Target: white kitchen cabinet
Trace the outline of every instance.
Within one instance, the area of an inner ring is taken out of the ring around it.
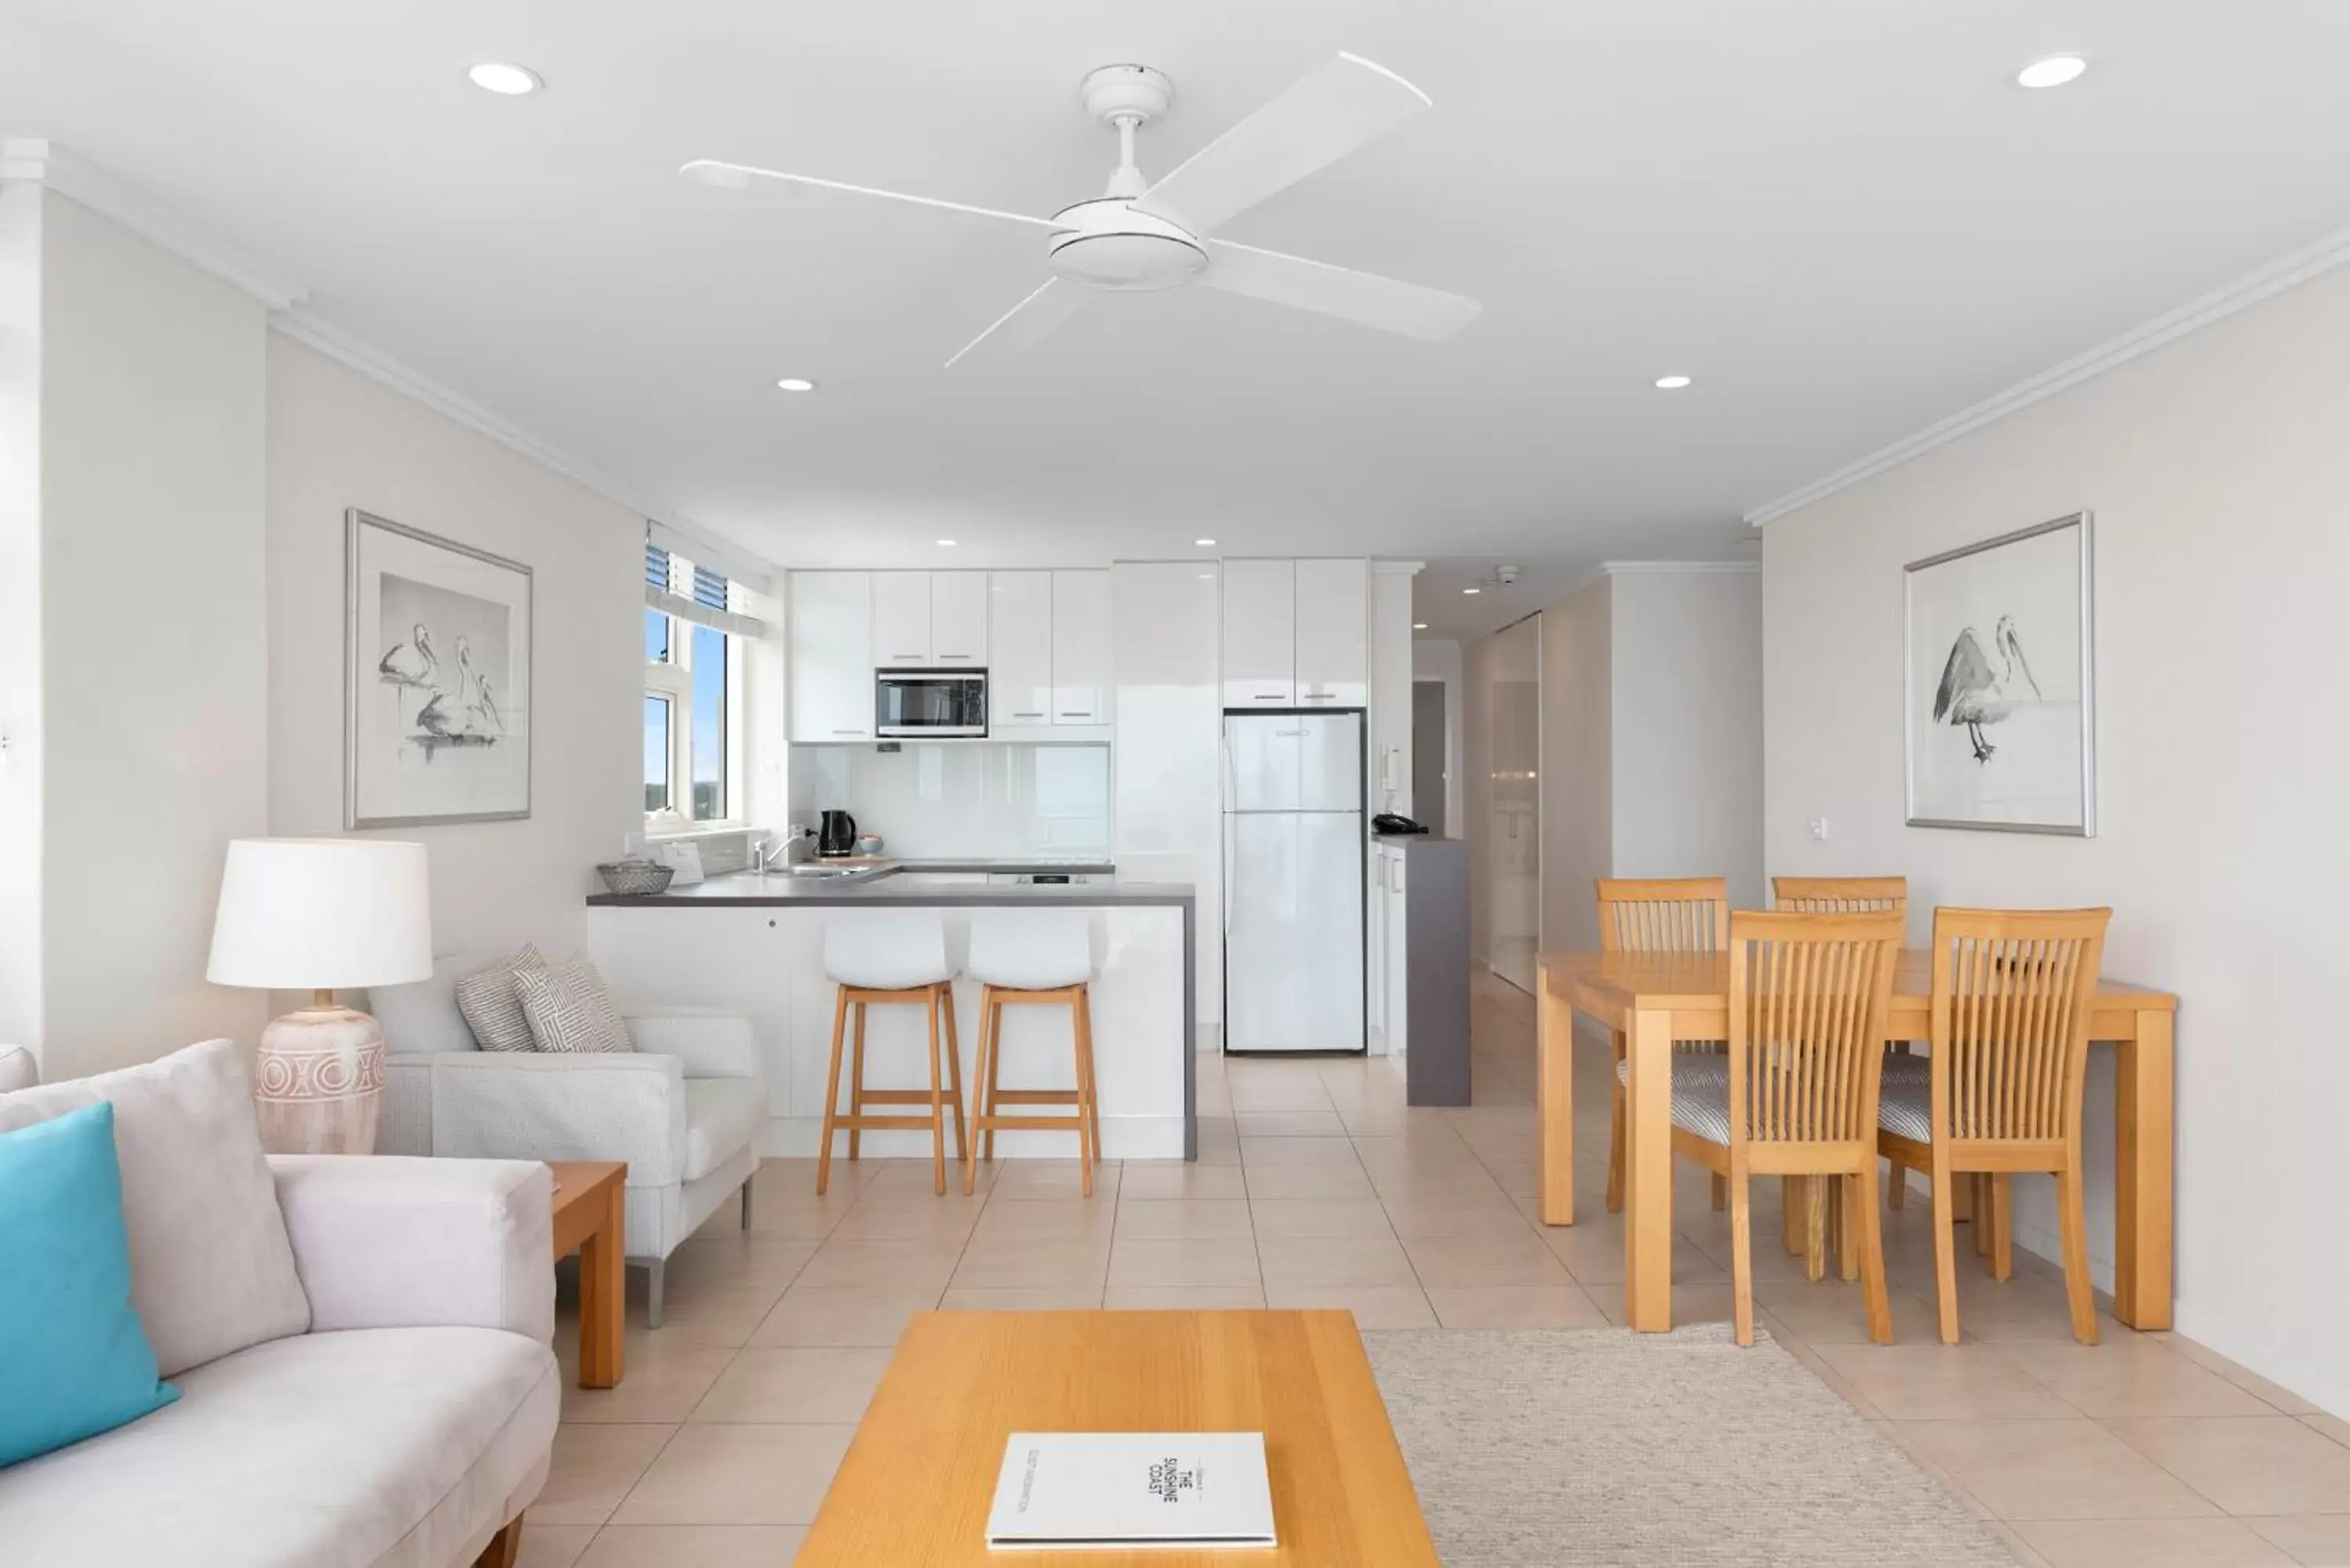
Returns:
[[[966,667],[975,669],[986,666],[989,659],[989,574],[982,571],[942,571],[930,574],[930,624],[929,645],[931,663],[941,668]]]
[[[1222,628],[1222,702],[1227,709],[1297,706],[1297,563],[1290,560],[1232,559],[1223,564]]]
[[[871,645],[874,668],[924,667],[931,665],[931,574],[927,572],[880,572],[871,574]]]
[[[1368,561],[1355,559],[1301,559],[1295,563],[1295,674],[1297,706],[1307,707],[1358,708],[1367,706],[1369,691],[1368,607],[1369,582]]]
[[[1053,681],[1052,722],[1057,725],[1106,724],[1111,722],[1112,659],[1109,572],[1103,570],[1063,570],[1051,572],[1051,635]]]
[[[842,742],[873,740],[875,659],[871,632],[874,597],[871,573],[837,571],[798,571],[789,574],[789,736],[795,742]]]
[[[1047,724],[1054,721],[1054,572],[1037,571],[993,572],[989,581],[989,696],[991,730]]]

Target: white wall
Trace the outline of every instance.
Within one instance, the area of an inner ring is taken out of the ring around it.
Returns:
[[[1616,565],[1608,573],[1615,875],[1632,877],[1726,876],[1733,907],[1760,908],[1765,903],[1762,832],[1762,633],[1759,576],[1750,566],[1686,568],[1677,564]]]
[[[897,753],[882,753],[873,746],[795,746],[794,765],[808,774],[809,826],[816,826],[815,811],[846,808],[856,817],[859,833],[879,834],[891,856],[957,857],[989,856],[1108,854],[1110,848],[1111,752],[1107,744],[1055,745],[984,742],[908,743]]]
[[[1447,797],[1441,802],[1416,802],[1415,816],[1446,836],[1462,836],[1465,832],[1464,768],[1463,654],[1461,643],[1448,639],[1415,639],[1412,650],[1414,681],[1441,681],[1445,691]]]
[[[40,516],[40,254],[43,191],[29,183],[0,182],[0,1042],[36,1044],[41,1034],[42,766]]]
[[[2106,971],[2178,992],[2176,1223],[2177,1329],[2340,1414],[2350,1415],[2350,1342],[2339,1330],[2350,1281],[2337,1150],[2350,1077],[2339,1009],[2343,889],[2350,881],[2350,817],[2343,805],[2350,738],[2337,713],[2344,601],[2350,584],[2350,271],[2334,271],[1774,523],[1764,535],[1767,851],[1772,872],[1901,872],[1911,877],[1912,938],[1924,935],[1935,903],[2114,907]],[[2095,514],[2100,836],[2081,840],[1905,827],[1903,805],[1902,563],[2085,508]],[[2110,1064],[2094,1054],[2089,1099],[2091,1247],[2102,1282],[2110,1282]],[[2045,1182],[2018,1183],[2018,1231],[2042,1252],[2055,1251]],[[1812,816],[1829,819],[1827,842],[1808,839]]]
[[[381,836],[420,840],[431,846],[435,950],[449,954],[532,940],[553,952],[579,947],[595,861],[614,857],[641,824],[642,518],[554,472],[312,349],[273,333],[268,337],[269,831],[282,835],[343,832],[344,512],[353,506],[519,561],[534,568],[533,808],[529,820],[390,830]]]
[[[263,994],[209,986],[203,977],[225,843],[265,826],[266,629],[264,614],[264,312],[256,301],[66,198],[40,193],[39,742],[26,762],[41,768],[38,1036],[46,1077],[75,1076],[138,1062],[208,1035],[252,1038],[267,1014]]]
[[[1544,612],[1540,792],[1544,858],[1543,931],[1552,946],[1589,949],[1598,945],[1592,887],[1595,879],[1613,875],[1615,835],[1611,688],[1611,580],[1604,576],[1555,601]]]

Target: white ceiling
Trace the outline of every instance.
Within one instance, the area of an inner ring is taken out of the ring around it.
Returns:
[[[1603,557],[1721,556],[1747,547],[1740,514],[2350,222],[2350,116],[2341,112],[2350,6],[2326,0],[1456,0],[1435,4],[1224,0],[931,0],[888,7],[743,0],[423,0],[360,7],[298,0],[8,0],[0,133],[53,137],[307,285],[312,312],[662,505],[785,564],[1062,564],[1191,552],[1196,535],[1232,554],[1366,553],[1569,574]],[[1109,299],[993,379],[947,375],[941,361],[1044,275],[1033,237],[908,209],[744,205],[675,177],[689,158],[733,160],[1042,214],[1099,192],[1113,148],[1076,101],[1087,67],[1134,59],[1173,75],[1175,110],[1142,139],[1145,171],[1161,171],[1340,47],[1379,60],[1432,95],[1434,112],[1235,221],[1224,236],[1480,296],[1486,313],[1452,344],[1430,347],[1206,289]],[[2030,94],[2012,83],[2020,64],[2058,47],[2088,52],[2095,66],[2073,88]],[[502,100],[466,85],[464,64],[513,58],[545,75],[544,94]],[[777,393],[782,374],[821,380],[816,396]],[[1686,392],[1651,389],[1669,370],[1698,378]]]

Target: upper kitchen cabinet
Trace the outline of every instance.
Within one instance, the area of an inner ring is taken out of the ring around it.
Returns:
[[[1367,707],[1369,696],[1368,609],[1369,569],[1367,559],[1300,559],[1295,563],[1295,674],[1297,706]]]
[[[989,575],[989,697],[991,731],[1052,723],[1055,699],[1054,650],[1054,572],[1038,570],[997,572]]]
[[[789,574],[789,735],[794,742],[842,742],[873,740],[876,646],[873,637],[874,575],[863,572],[801,571]]]
[[[887,571],[871,574],[871,644],[873,668],[923,667],[931,664],[932,573]]]
[[[989,664],[989,574],[982,571],[943,571],[930,574],[930,659],[935,666],[980,668]]]
[[[1227,708],[1289,708],[1298,705],[1298,564],[1290,560],[1228,559],[1223,564],[1222,627],[1223,704]]]
[[[1051,573],[1052,722],[1057,725],[1109,724],[1113,677],[1109,573],[1105,570],[1057,570]]]

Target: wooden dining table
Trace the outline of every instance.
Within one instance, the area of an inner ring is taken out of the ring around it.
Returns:
[[[1544,1225],[1575,1223],[1573,1013],[1580,1012],[1627,1037],[1628,1063],[1625,1137],[1625,1319],[1635,1330],[1670,1330],[1674,1207],[1669,1062],[1675,1040],[1723,1040],[1729,1033],[1729,958],[1726,952],[1654,953],[1545,950],[1538,958],[1538,1198]],[[2114,1315],[2139,1330],[2168,1329],[2172,1320],[2174,996],[2146,986],[2101,978],[2094,1004],[2090,1039],[2113,1044],[2116,1059]],[[1930,951],[1907,949],[1897,967],[1887,1020],[1889,1040],[1929,1040]]]

